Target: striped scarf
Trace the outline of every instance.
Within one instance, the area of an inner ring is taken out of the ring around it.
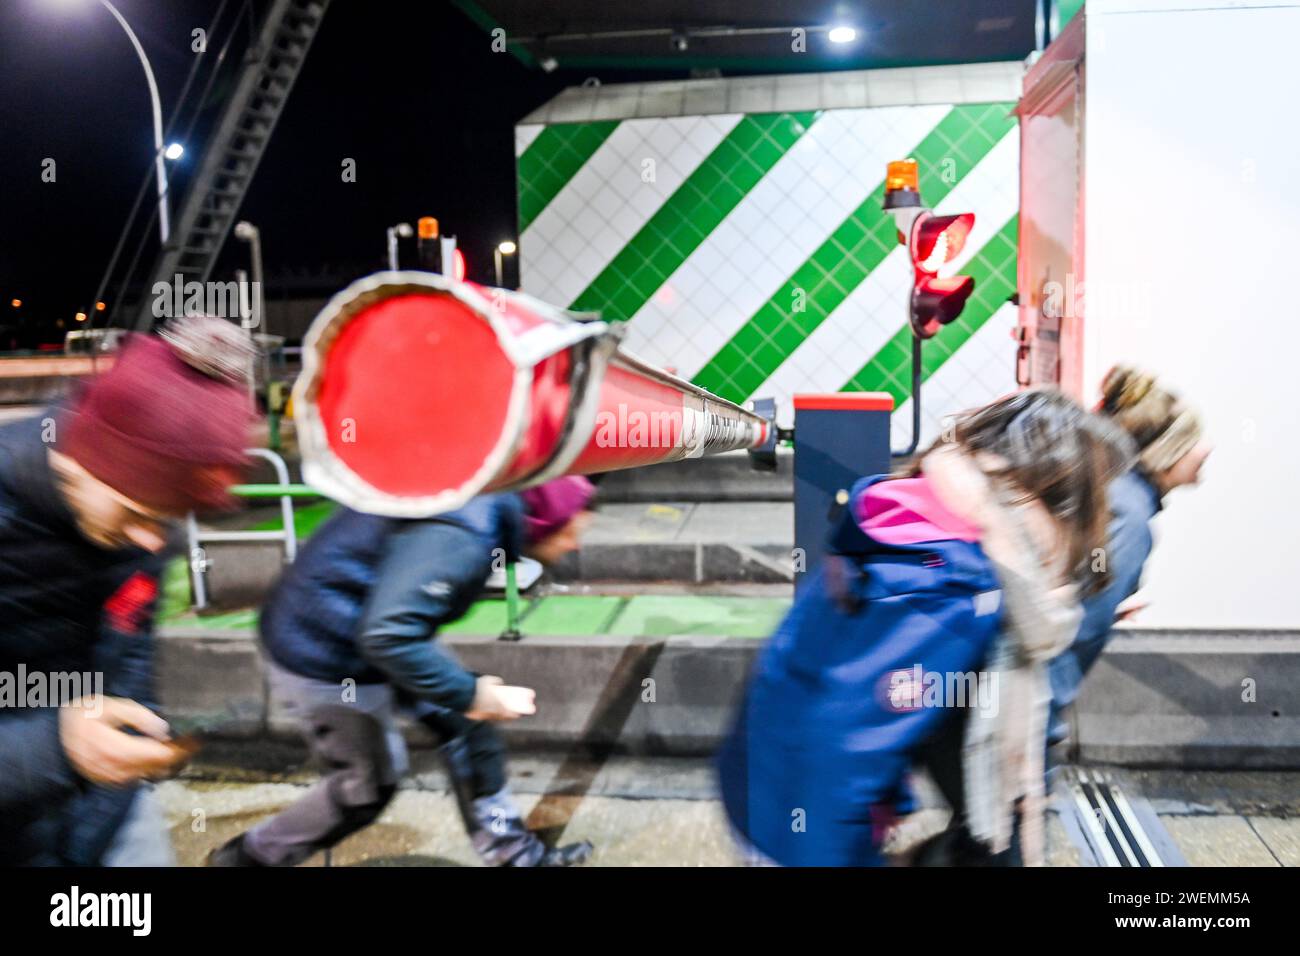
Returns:
[[[1066,578],[1060,561],[1049,560],[1042,512],[1031,502],[1017,499],[1012,491],[991,480],[972,459],[952,448],[927,454],[923,468],[930,475],[941,475],[945,484],[975,506],[975,517],[982,529],[980,544],[1002,584],[1003,625],[985,668],[997,677],[998,705],[993,714],[975,710],[968,721],[963,746],[963,767],[968,829],[995,854],[1009,848],[1016,816],[1019,820],[1022,855],[1026,866],[1044,865],[1045,853],[1044,822],[1044,758],[1049,695],[1046,664],[1073,640],[1082,614],[1074,587],[1058,583]]]

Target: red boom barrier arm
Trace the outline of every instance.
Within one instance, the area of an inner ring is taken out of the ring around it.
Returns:
[[[765,419],[620,351],[621,327],[569,313],[517,292],[482,287],[423,272],[383,272],[358,281],[331,298],[304,338],[304,369],[294,389],[294,410],[307,483],[357,510],[406,517],[427,516],[458,508],[478,493],[521,488],[565,474],[590,474],[763,445],[773,426]]]

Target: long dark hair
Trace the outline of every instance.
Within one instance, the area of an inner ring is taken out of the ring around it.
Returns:
[[[1109,482],[1133,464],[1136,450],[1130,435],[1103,416],[1088,413],[1063,393],[1052,389],[1036,389],[1013,394],[959,417],[951,434],[943,436],[905,470],[913,476],[922,470],[925,454],[951,440],[968,453],[989,452],[1006,463],[983,469],[1019,500],[1039,499],[1056,520],[1063,534],[1069,569],[1089,594],[1099,589],[1107,582],[1105,572],[1091,573],[1089,558],[1106,545],[1109,514],[1106,491]]]

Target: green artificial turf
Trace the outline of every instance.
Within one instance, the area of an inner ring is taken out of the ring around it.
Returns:
[[[579,596],[554,595],[521,603],[520,631],[526,636],[607,634],[631,636],[665,637],[679,635],[724,636],[762,639],[771,634],[789,607],[789,599],[699,595]],[[443,634],[496,635],[506,628],[506,602],[498,597],[477,601],[462,618],[440,629]],[[256,627],[257,611],[249,609],[211,615],[197,615],[185,608],[164,618],[169,627],[251,631]]]

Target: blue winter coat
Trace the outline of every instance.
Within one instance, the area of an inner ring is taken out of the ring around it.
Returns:
[[[1075,638],[1069,647],[1049,663],[1049,672],[1052,694],[1053,726],[1060,721],[1060,711],[1075,700],[1085,677],[1109,641],[1119,606],[1138,590],[1143,568],[1154,547],[1150,523],[1161,508],[1160,494],[1150,480],[1138,469],[1134,468],[1112,481],[1108,488],[1108,501],[1112,516],[1108,528],[1106,550],[1108,582],[1102,590],[1084,599],[1082,605],[1084,615]],[[1064,739],[1068,730],[1063,725],[1051,727],[1054,739]]]
[[[408,697],[462,712],[472,703],[477,678],[431,640],[441,625],[461,617],[481,592],[497,550],[502,558],[514,559],[522,542],[523,506],[517,494],[479,496],[459,510],[429,519],[397,519],[342,510],[317,530],[275,588],[263,610],[260,629],[264,648],[278,665],[294,673],[328,682],[392,683]]]
[[[897,690],[910,686],[918,664],[923,675],[965,674],[979,670],[992,644],[1000,622],[1000,588],[993,569],[977,543],[948,539],[907,546],[886,546],[867,536],[847,508],[830,539],[828,560],[810,581],[759,657],[733,728],[719,755],[721,795],[730,820],[742,838],[781,865],[822,866],[879,865],[883,821],[888,820],[917,746],[929,738],[952,709],[898,697]],[[842,590],[858,603],[856,610],[845,610],[827,580],[840,574]],[[855,503],[867,487],[883,477],[859,480],[850,497]]]

